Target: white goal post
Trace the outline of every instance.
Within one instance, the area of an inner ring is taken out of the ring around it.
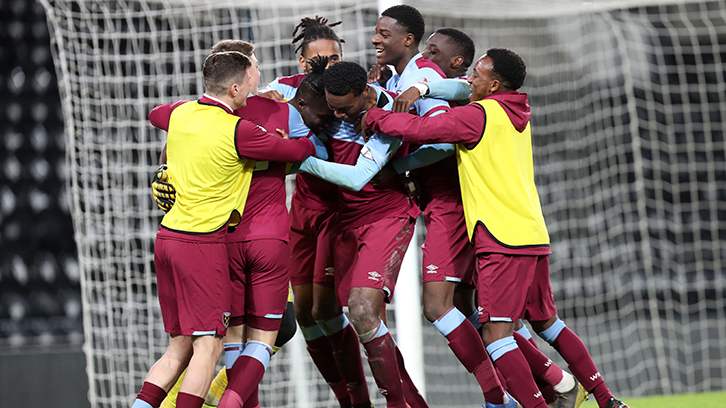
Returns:
[[[424,13],[428,34],[443,26],[459,28],[474,38],[478,55],[493,47],[509,47],[524,57],[529,74],[522,90],[530,95],[536,180],[552,242],[551,279],[561,317],[581,336],[611,389],[624,396],[726,390],[726,141],[726,4],[722,1],[592,1],[463,0],[406,2]],[[150,196],[149,183],[166,135],[152,128],[146,116],[156,104],[197,97],[203,90],[200,66],[214,43],[227,37],[254,42],[264,83],[298,72],[290,35],[301,17],[319,15],[344,23],[335,29],[344,40],[344,58],[368,66],[375,61],[370,42],[378,16],[377,2],[358,0],[114,0],[38,0],[46,9],[65,122],[72,213],[80,265],[89,395],[92,407],[129,407],[149,368],[166,347],[153,274],[153,241],[161,214]],[[259,391],[262,407],[337,407],[336,401],[297,339],[274,356]],[[454,358],[445,341],[420,315],[408,317],[420,322],[424,365],[420,369],[430,407],[476,407],[484,401],[475,381]],[[369,385],[376,407],[385,404],[371,381]],[[544,352],[565,368],[552,349],[541,343]],[[415,263],[404,273],[417,274],[420,268]],[[392,330],[401,316],[392,316]],[[414,297],[396,302],[421,302]]]

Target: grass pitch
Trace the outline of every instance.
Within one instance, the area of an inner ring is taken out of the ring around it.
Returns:
[[[685,394],[666,396],[660,396],[633,398],[623,397],[622,400],[629,405],[630,408],[726,408],[726,392],[711,392],[713,393],[689,394]],[[581,405],[581,408],[597,408],[594,397],[590,396],[590,399]]]

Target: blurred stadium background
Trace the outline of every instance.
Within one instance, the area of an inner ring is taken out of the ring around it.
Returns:
[[[264,82],[297,72],[289,35],[301,16],[319,14],[344,23],[336,30],[345,41],[344,57],[367,66],[374,62],[370,41],[378,14],[376,2],[337,0],[251,2],[190,0],[62,1],[0,0],[0,135],[0,399],[35,406],[84,407],[128,407],[145,374],[166,345],[154,292],[151,250],[160,214],[150,197],[147,184],[165,137],[146,124],[146,112],[157,103],[195,97],[202,89],[198,71],[212,44],[222,38],[244,38],[257,44]],[[492,45],[513,48],[527,60],[529,75],[523,91],[531,93],[537,181],[553,243],[552,281],[561,316],[584,339],[609,385],[621,395],[649,395],[726,390],[726,152],[723,123],[726,112],[726,5],[723,1],[495,1],[411,1],[426,17],[428,33],[442,26],[458,27],[474,37],[479,55]],[[263,406],[336,406],[297,340],[276,355],[261,390]],[[421,321],[421,373],[431,407],[482,405],[476,385],[455,361],[440,335]],[[542,349],[559,363],[550,348]]]

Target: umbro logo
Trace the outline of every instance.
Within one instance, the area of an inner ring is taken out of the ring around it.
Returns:
[[[325,271],[325,275],[328,276],[334,276],[334,268],[332,267],[328,267],[324,269]]]
[[[438,266],[432,264],[427,266],[426,267],[426,268],[428,272],[426,273],[435,274],[438,269]]]
[[[383,276],[374,271],[368,273],[369,276],[368,279],[373,280],[379,282],[382,277]]]

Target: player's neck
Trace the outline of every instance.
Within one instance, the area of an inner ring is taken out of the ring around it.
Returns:
[[[418,48],[407,48],[400,60],[394,65],[397,73],[400,75],[414,56],[418,54]]]
[[[218,95],[207,92],[205,95],[212,99],[223,103],[228,108],[233,112],[238,109],[245,105],[236,104],[233,98],[228,95]]]

